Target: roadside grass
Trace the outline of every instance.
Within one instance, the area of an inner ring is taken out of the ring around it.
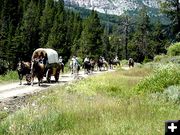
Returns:
[[[17,71],[9,71],[8,73],[4,75],[0,75],[0,83],[6,82],[9,81],[17,81],[18,79],[18,75]]]
[[[135,68],[131,68],[131,70],[127,70],[121,73],[125,76],[134,77],[143,77],[147,76],[152,73],[153,70],[151,68],[147,67],[142,67],[144,68],[140,67],[133,67]]]
[[[8,73],[4,75],[0,75],[0,85],[1,83],[5,83],[12,82],[20,80],[19,79],[17,71],[8,71],[10,72],[6,72]],[[66,66],[65,65],[64,72],[65,73],[71,72],[70,71],[70,69]],[[24,75],[23,80],[25,80],[25,76]]]
[[[106,134],[117,135],[155,135],[164,134],[164,121],[171,119],[179,119],[179,113],[180,109],[179,105],[172,102],[167,102],[161,99],[155,100],[149,95],[136,95],[133,88],[146,76],[152,72],[151,69],[141,68],[133,68],[128,71],[118,70],[118,71],[88,78],[71,84],[66,86],[56,87],[52,88],[48,91],[37,96],[32,97],[31,101],[25,107],[4,119],[0,124],[0,134],[11,135],[19,134],[24,135],[30,134],[37,135],[41,134],[48,135],[66,134],[71,135],[102,135]]]

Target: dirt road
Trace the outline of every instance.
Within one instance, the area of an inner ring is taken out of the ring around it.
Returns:
[[[23,96],[29,94],[34,94],[32,93],[48,89],[49,87],[57,85],[63,85],[73,81],[76,80],[73,75],[72,76],[69,72],[68,74],[61,74],[59,80],[59,82],[57,83],[54,82],[54,77],[51,77],[52,83],[46,83],[44,78],[43,80],[44,80],[43,84],[40,85],[42,86],[38,86],[37,81],[38,80],[33,81],[36,83],[33,86],[29,85],[26,84],[26,81],[23,81],[21,86],[20,84],[19,86],[19,82],[17,82],[6,84],[0,84],[0,101],[2,101],[8,98],[16,97],[19,96]],[[85,74],[84,75],[84,71],[80,71],[78,78],[85,78],[92,75],[96,75],[101,74],[107,72],[112,72],[116,70],[112,70],[110,69],[107,71],[96,71],[89,75]],[[126,66],[123,66],[122,69],[127,70],[130,68]]]
[[[52,83],[46,83],[44,78],[43,80],[44,80],[40,87],[39,85],[38,87],[37,80],[33,81],[36,83],[33,86],[29,85],[26,84],[26,81],[23,81],[21,86],[20,84],[19,86],[19,82],[16,82],[8,84],[0,84],[0,101],[2,101],[8,98],[16,97],[19,96],[23,96],[29,94],[34,94],[32,93],[48,89],[49,87],[57,85],[63,85],[73,81],[77,79],[75,77],[69,73],[70,74],[64,74],[60,75],[59,82],[57,83],[53,82],[54,78],[53,76],[51,77]],[[101,71],[94,72],[90,75],[84,74],[84,71],[81,71],[78,76],[77,78],[85,78],[89,76],[94,75],[101,74],[107,72],[112,72],[116,70],[109,70],[107,71]]]

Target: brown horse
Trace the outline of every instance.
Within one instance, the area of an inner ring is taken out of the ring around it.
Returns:
[[[24,75],[26,75],[26,79],[27,83],[30,83],[30,79],[31,81],[30,76],[31,66],[30,62],[19,61],[17,65],[17,70],[20,82],[20,86],[22,84],[22,80]]]
[[[45,65],[41,63],[40,63],[38,59],[36,59],[32,61],[31,72],[31,77],[32,75],[31,82],[32,87],[33,85],[35,75],[38,79],[38,84],[40,87],[40,81],[41,83],[44,75],[45,67]]]
[[[134,60],[131,58],[129,58],[128,62],[129,68],[132,67],[134,67]]]
[[[113,69],[114,66],[120,66],[120,61],[115,59],[110,59],[109,61],[110,69]]]

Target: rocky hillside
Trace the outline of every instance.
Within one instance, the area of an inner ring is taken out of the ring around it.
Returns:
[[[145,5],[150,8],[159,8],[159,3],[157,2],[161,0],[64,0],[66,6],[70,6],[68,7],[75,6],[82,7],[88,9],[94,9],[99,12],[104,13],[117,15],[121,15],[124,11],[130,10],[134,10],[141,7],[141,6]]]

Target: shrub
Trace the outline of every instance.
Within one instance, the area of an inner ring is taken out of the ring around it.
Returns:
[[[175,57],[171,57],[171,59],[169,61],[176,64],[180,64],[180,56],[173,56]]]
[[[180,55],[180,42],[179,42],[177,43],[176,43],[172,45],[168,48],[167,54],[170,56],[175,56]]]
[[[160,62],[162,59],[167,58],[167,55],[163,54],[159,55],[156,55],[154,58],[154,62]]]
[[[159,101],[163,103],[165,103],[170,102],[174,104],[175,103],[179,104],[180,102],[180,85],[172,85],[168,87],[164,90],[164,92],[162,93],[158,92],[150,94],[150,99],[153,99],[154,102]]]
[[[169,101],[177,102],[180,101],[180,86],[172,85],[174,86],[170,86],[166,89],[165,90],[163,94],[164,94],[164,95],[168,100]]]
[[[136,92],[141,94],[146,93],[161,92],[166,88],[169,86],[173,85],[180,84],[180,71],[179,67],[173,64],[169,64],[163,65],[159,64],[159,66],[157,66],[154,72],[154,73],[147,77],[138,84],[134,89]]]

